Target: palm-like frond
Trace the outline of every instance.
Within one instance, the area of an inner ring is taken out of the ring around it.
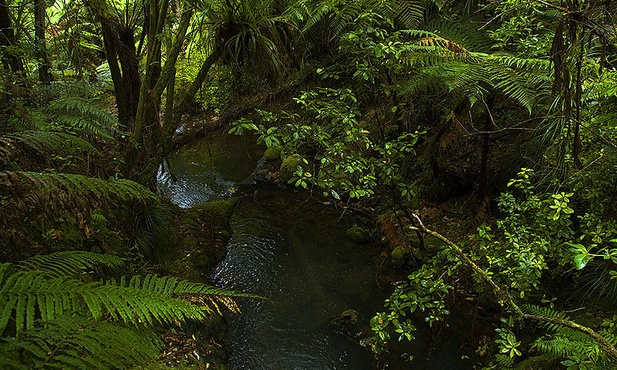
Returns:
[[[153,332],[145,328],[128,327],[119,323],[99,322],[78,316],[63,316],[52,321],[44,322],[45,326],[35,328],[21,335],[17,338],[7,338],[4,343],[0,343],[0,366],[4,369],[51,369],[55,368],[70,369],[123,369],[155,360],[158,356],[161,339]]]
[[[5,168],[11,161],[15,161],[23,167],[31,167],[29,162],[35,160],[29,155],[24,151],[31,151],[48,160],[50,153],[99,155],[99,151],[87,141],[76,136],[60,132],[52,131],[23,131],[21,132],[0,136],[0,168]]]
[[[128,280],[86,283],[76,279],[67,277],[47,277],[43,271],[13,271],[5,264],[0,266],[0,324],[0,332],[4,332],[10,322],[17,333],[33,329],[37,320],[49,321],[63,315],[78,312],[88,313],[94,320],[99,320],[105,315],[110,315],[114,320],[135,325],[169,324],[189,320],[203,321],[216,312],[220,312],[219,303],[234,312],[239,311],[232,296],[252,296],[250,295],[231,292],[207,285],[180,280],[174,277],[158,277],[150,274],[144,278],[136,276]],[[192,297],[201,305],[196,305],[180,297],[185,296]]]
[[[118,122],[114,116],[98,107],[89,99],[81,97],[70,96],[57,99],[52,102],[48,108],[52,115],[55,125],[67,130],[85,135],[92,135],[107,140],[113,140],[109,133],[118,126]]]
[[[144,203],[158,199],[156,195],[140,184],[126,179],[115,179],[107,180],[74,174],[50,173],[18,171],[0,171],[0,188],[3,194],[9,195],[8,201],[0,207],[6,209],[13,207],[12,211],[20,209],[25,211],[24,207],[31,206],[35,203],[40,203],[40,206],[47,208],[54,207],[50,202],[54,200],[67,203],[90,204],[94,202],[108,201],[114,199],[127,201],[131,200],[140,201]],[[61,207],[62,203],[56,205]]]
[[[83,251],[71,251],[69,252],[58,252],[30,257],[26,260],[22,261],[17,264],[18,269],[22,271],[36,271],[44,274],[49,277],[74,276],[76,273],[81,272],[99,267],[106,267],[117,272],[124,264],[124,259],[113,255],[95,253]]]

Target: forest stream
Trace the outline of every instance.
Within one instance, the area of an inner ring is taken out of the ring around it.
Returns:
[[[210,275],[214,284],[225,288],[262,295],[270,300],[240,300],[241,314],[229,317],[227,339],[231,352],[229,366],[235,370],[323,370],[336,369],[369,370],[379,368],[370,351],[358,343],[370,330],[368,323],[374,312],[381,310],[390,288],[387,279],[380,278],[379,263],[375,261],[380,248],[372,243],[355,243],[346,235],[346,231],[357,221],[357,217],[334,206],[319,196],[308,192],[281,188],[269,183],[256,183],[252,175],[260,165],[261,149],[255,146],[253,138],[237,137],[219,133],[188,146],[170,160],[175,180],[163,175],[159,176],[162,193],[181,207],[188,208],[207,201],[236,196],[240,198],[231,217],[231,238],[227,247],[227,254]],[[414,354],[413,369],[470,368],[461,359],[460,342],[445,336],[429,361],[423,353],[422,334],[418,333],[418,341],[410,349]],[[330,323],[333,318],[350,308],[358,312],[358,322],[353,332],[342,333],[341,328]],[[410,363],[404,364],[391,364],[387,369],[410,368]]]

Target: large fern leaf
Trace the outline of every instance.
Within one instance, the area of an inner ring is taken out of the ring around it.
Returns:
[[[118,126],[118,122],[112,115],[96,106],[91,100],[83,97],[70,96],[57,99],[50,104],[49,109],[53,116],[55,125],[73,132],[81,133],[87,135],[92,135],[107,140],[113,140],[109,133]]]
[[[58,252],[30,257],[26,260],[22,261],[17,264],[18,268],[23,271],[35,271],[43,273],[50,277],[74,276],[78,272],[88,271],[100,267],[106,267],[117,272],[125,264],[122,258],[112,255],[95,253],[83,251],[70,251],[68,252]]]
[[[3,146],[0,147],[0,154],[5,155],[12,154],[9,150],[17,144],[22,144],[39,152],[46,153],[53,151],[64,151],[68,148],[75,151],[84,152],[90,154],[98,154],[98,150],[89,142],[73,135],[55,131],[23,131],[19,132],[0,136],[0,142]]]
[[[87,155],[98,155],[100,154],[94,146],[87,141],[76,136],[64,133],[52,131],[24,131],[0,136],[0,169],[6,168],[11,161],[18,163],[23,168],[35,168],[37,163],[43,166],[48,165],[49,159],[51,153],[58,155],[73,155],[78,158]]]
[[[0,208],[4,212],[9,210],[13,212],[20,210],[26,213],[29,207],[38,206],[43,209],[52,210],[57,206],[61,208],[68,203],[72,203],[80,205],[107,202],[114,199],[128,201],[132,200],[146,203],[158,199],[156,195],[140,184],[126,179],[112,179],[108,181],[101,179],[74,174],[50,173],[18,171],[0,171],[0,189],[3,194],[9,195],[9,199]]]
[[[236,313],[239,309],[232,298],[240,296],[255,297],[251,295],[227,291],[203,284],[187,282],[173,277],[159,277],[150,275],[143,278],[136,276],[129,280],[87,283],[73,278],[63,277],[48,278],[44,271],[13,271],[5,265],[0,265],[0,328],[0,332],[4,331],[10,323],[18,333],[33,329],[37,318],[46,321],[53,320],[64,314],[75,312],[86,312],[93,318],[97,320],[108,314],[115,320],[136,325],[168,324],[190,320],[203,321],[219,310],[219,303]]]
[[[160,338],[150,330],[142,328],[127,327],[121,324],[106,322],[98,322],[78,316],[72,316],[66,315],[52,321],[45,322],[45,326],[31,330],[17,338],[5,339],[4,343],[0,343],[0,368],[5,369],[99,369],[103,370],[112,369],[123,369],[155,360],[158,356],[158,351],[161,345]]]

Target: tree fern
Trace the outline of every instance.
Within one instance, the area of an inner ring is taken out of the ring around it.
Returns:
[[[451,92],[457,91],[461,94],[468,97],[471,102],[478,101],[479,97],[488,94],[490,90],[494,90],[515,101],[530,112],[540,100],[549,96],[550,92],[550,80],[547,74],[542,74],[545,65],[543,61],[498,57],[477,53],[471,53],[444,40],[424,37],[420,41],[432,49],[419,47],[409,48],[408,53],[403,58],[404,63],[417,69],[413,76],[401,84],[401,93],[410,94],[429,91],[433,88],[442,86]],[[535,66],[535,70],[528,71],[525,66]],[[434,52],[441,48],[443,52]]]

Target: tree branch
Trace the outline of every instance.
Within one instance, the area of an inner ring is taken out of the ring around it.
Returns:
[[[522,319],[550,322],[570,328],[586,334],[596,340],[604,352],[614,360],[617,360],[617,349],[605,338],[602,335],[590,328],[579,324],[573,321],[560,318],[525,314],[505,290],[495,283],[487,273],[465,254],[465,252],[455,243],[446,237],[426,227],[417,214],[413,213],[417,226],[410,227],[413,230],[417,230],[441,240],[449,248],[470,268],[482,278],[485,282],[491,286],[494,294],[500,303],[506,305],[517,316]]]

